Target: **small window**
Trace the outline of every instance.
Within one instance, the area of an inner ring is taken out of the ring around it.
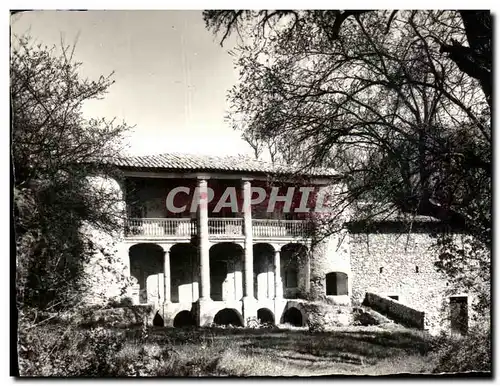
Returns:
[[[415,272],[418,273],[419,273],[419,267],[417,266],[415,266]]]
[[[379,273],[383,273],[383,267],[380,267],[379,269]]]
[[[346,273],[338,272],[331,272],[326,275],[326,295],[348,295],[348,277]]]

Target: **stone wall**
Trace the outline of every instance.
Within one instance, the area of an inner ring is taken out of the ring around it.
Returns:
[[[415,327],[420,329],[424,329],[425,323],[425,313],[409,307],[395,300],[367,292],[363,304],[372,308],[376,311],[390,318],[396,322],[411,327]]]
[[[131,288],[134,283],[129,274],[128,259],[122,258],[124,255],[121,244],[116,245],[102,234],[100,238],[95,235],[92,239],[94,243],[98,243],[100,239],[104,239],[101,244],[104,250],[99,250],[91,256],[84,263],[82,279],[83,290],[81,298],[81,303],[86,304],[105,304],[112,300],[118,300],[129,297]]]
[[[92,246],[93,252],[84,257],[82,283],[84,290],[81,297],[81,304],[105,304],[111,299],[117,300],[127,297],[132,283],[129,276],[129,269],[128,248],[123,243],[124,236],[123,229],[118,229],[111,233],[107,233],[95,228],[92,224],[84,223],[81,230],[87,235],[87,240]],[[96,176],[88,178],[88,189],[107,194],[107,198],[114,201],[111,207],[107,207],[110,201],[106,202],[106,210],[111,210],[118,218],[122,218],[125,213],[124,187],[122,182],[109,177]]]
[[[326,331],[333,330],[338,327],[343,327],[351,325],[353,322],[353,313],[351,307],[342,305],[336,305],[320,302],[308,302],[303,304],[303,309],[307,319],[307,325],[311,331]]]
[[[326,296],[326,275],[331,272],[342,272],[347,274],[348,278],[348,294],[351,294],[353,280],[352,280],[350,256],[350,236],[348,232],[342,230],[313,245],[311,252],[310,260],[311,274],[310,272],[311,281],[310,285],[311,297],[316,300],[322,299],[326,299],[333,303],[346,304],[346,296]],[[349,302],[347,296],[347,303]]]
[[[424,328],[434,333],[449,327],[449,297],[458,294],[464,294],[468,296],[470,325],[474,322],[474,313],[471,307],[475,300],[475,293],[465,293],[466,289],[454,287],[447,279],[445,275],[437,271],[434,264],[438,259],[438,252],[432,247],[436,240],[431,235],[433,230],[431,225],[424,225],[414,228],[410,232],[404,224],[394,225],[381,224],[368,232],[351,228],[350,240],[352,279],[352,297],[353,304],[361,304],[367,292],[383,296],[398,296],[399,302],[413,309],[425,312],[425,324]]]

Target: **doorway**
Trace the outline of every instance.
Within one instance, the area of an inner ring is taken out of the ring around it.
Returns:
[[[468,300],[467,296],[451,296],[450,299],[450,312],[451,330],[452,334],[458,334],[463,335],[467,334],[468,330]]]

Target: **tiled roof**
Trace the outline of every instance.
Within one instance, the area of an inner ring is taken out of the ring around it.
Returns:
[[[122,168],[130,169],[153,170],[186,171],[222,171],[275,174],[293,174],[298,172],[298,170],[288,166],[278,165],[244,156],[215,156],[173,153],[165,153],[167,154],[125,157],[115,161],[115,165]],[[313,169],[298,174],[314,176],[336,176],[335,170],[329,169]]]

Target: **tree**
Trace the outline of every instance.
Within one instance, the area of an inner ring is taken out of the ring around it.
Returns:
[[[461,70],[470,76],[479,80],[491,107],[491,89],[492,73],[491,54],[492,22],[490,12],[485,10],[462,10],[457,11],[461,18],[467,39],[468,47],[464,43],[453,39],[449,41],[440,41],[441,48],[440,52],[447,52],[451,60],[455,62]],[[234,30],[240,34],[241,19],[257,19],[256,25],[263,30],[273,21],[289,15],[294,18],[292,28],[305,19],[300,20],[303,13],[291,10],[259,11],[229,10],[221,11],[205,11],[203,15],[207,27],[217,33],[224,31],[221,41],[221,45]],[[342,24],[348,19],[373,11],[361,10],[332,10],[330,11],[307,11],[306,15],[317,15],[322,21],[317,25],[327,34],[329,39],[334,40],[338,39],[341,32]],[[387,20],[386,31],[389,30],[398,11],[393,10]],[[323,19],[324,15],[328,14],[327,18]]]
[[[237,49],[241,81],[229,94],[232,104],[231,118],[235,126],[252,138],[277,140],[281,148],[292,149],[296,162],[304,167],[327,166],[337,168],[350,188],[338,197],[344,202],[366,200],[377,204],[379,210],[397,209],[404,212],[435,217],[452,227],[473,235],[489,246],[491,242],[491,58],[491,17],[487,11],[204,11],[204,18],[209,29],[222,35],[221,44],[233,30],[238,32],[244,41]]]
[[[110,233],[121,227],[120,213],[116,209],[118,196],[105,187],[89,183],[94,176],[114,175],[115,171],[109,166],[111,160],[120,155],[122,135],[128,126],[103,119],[86,119],[82,114],[81,108],[85,101],[102,97],[113,82],[111,75],[94,81],[80,78],[79,71],[80,64],[73,61],[74,48],[62,45],[58,54],[57,47],[35,46],[29,37],[24,36],[13,40],[10,63],[11,77],[10,90],[11,102],[12,160],[14,187],[14,217],[17,269],[17,294],[18,310],[26,306],[47,310],[56,310],[77,304],[82,295],[81,279],[83,263],[102,253],[107,259],[113,259],[112,245],[100,245],[84,230],[89,228]]]
[[[292,149],[282,148],[281,143],[274,138],[260,138],[258,134],[252,133],[247,131],[242,133],[241,137],[253,150],[255,159],[259,159],[263,153],[269,156],[271,163],[276,164],[288,164],[294,162],[294,154],[290,150]]]

